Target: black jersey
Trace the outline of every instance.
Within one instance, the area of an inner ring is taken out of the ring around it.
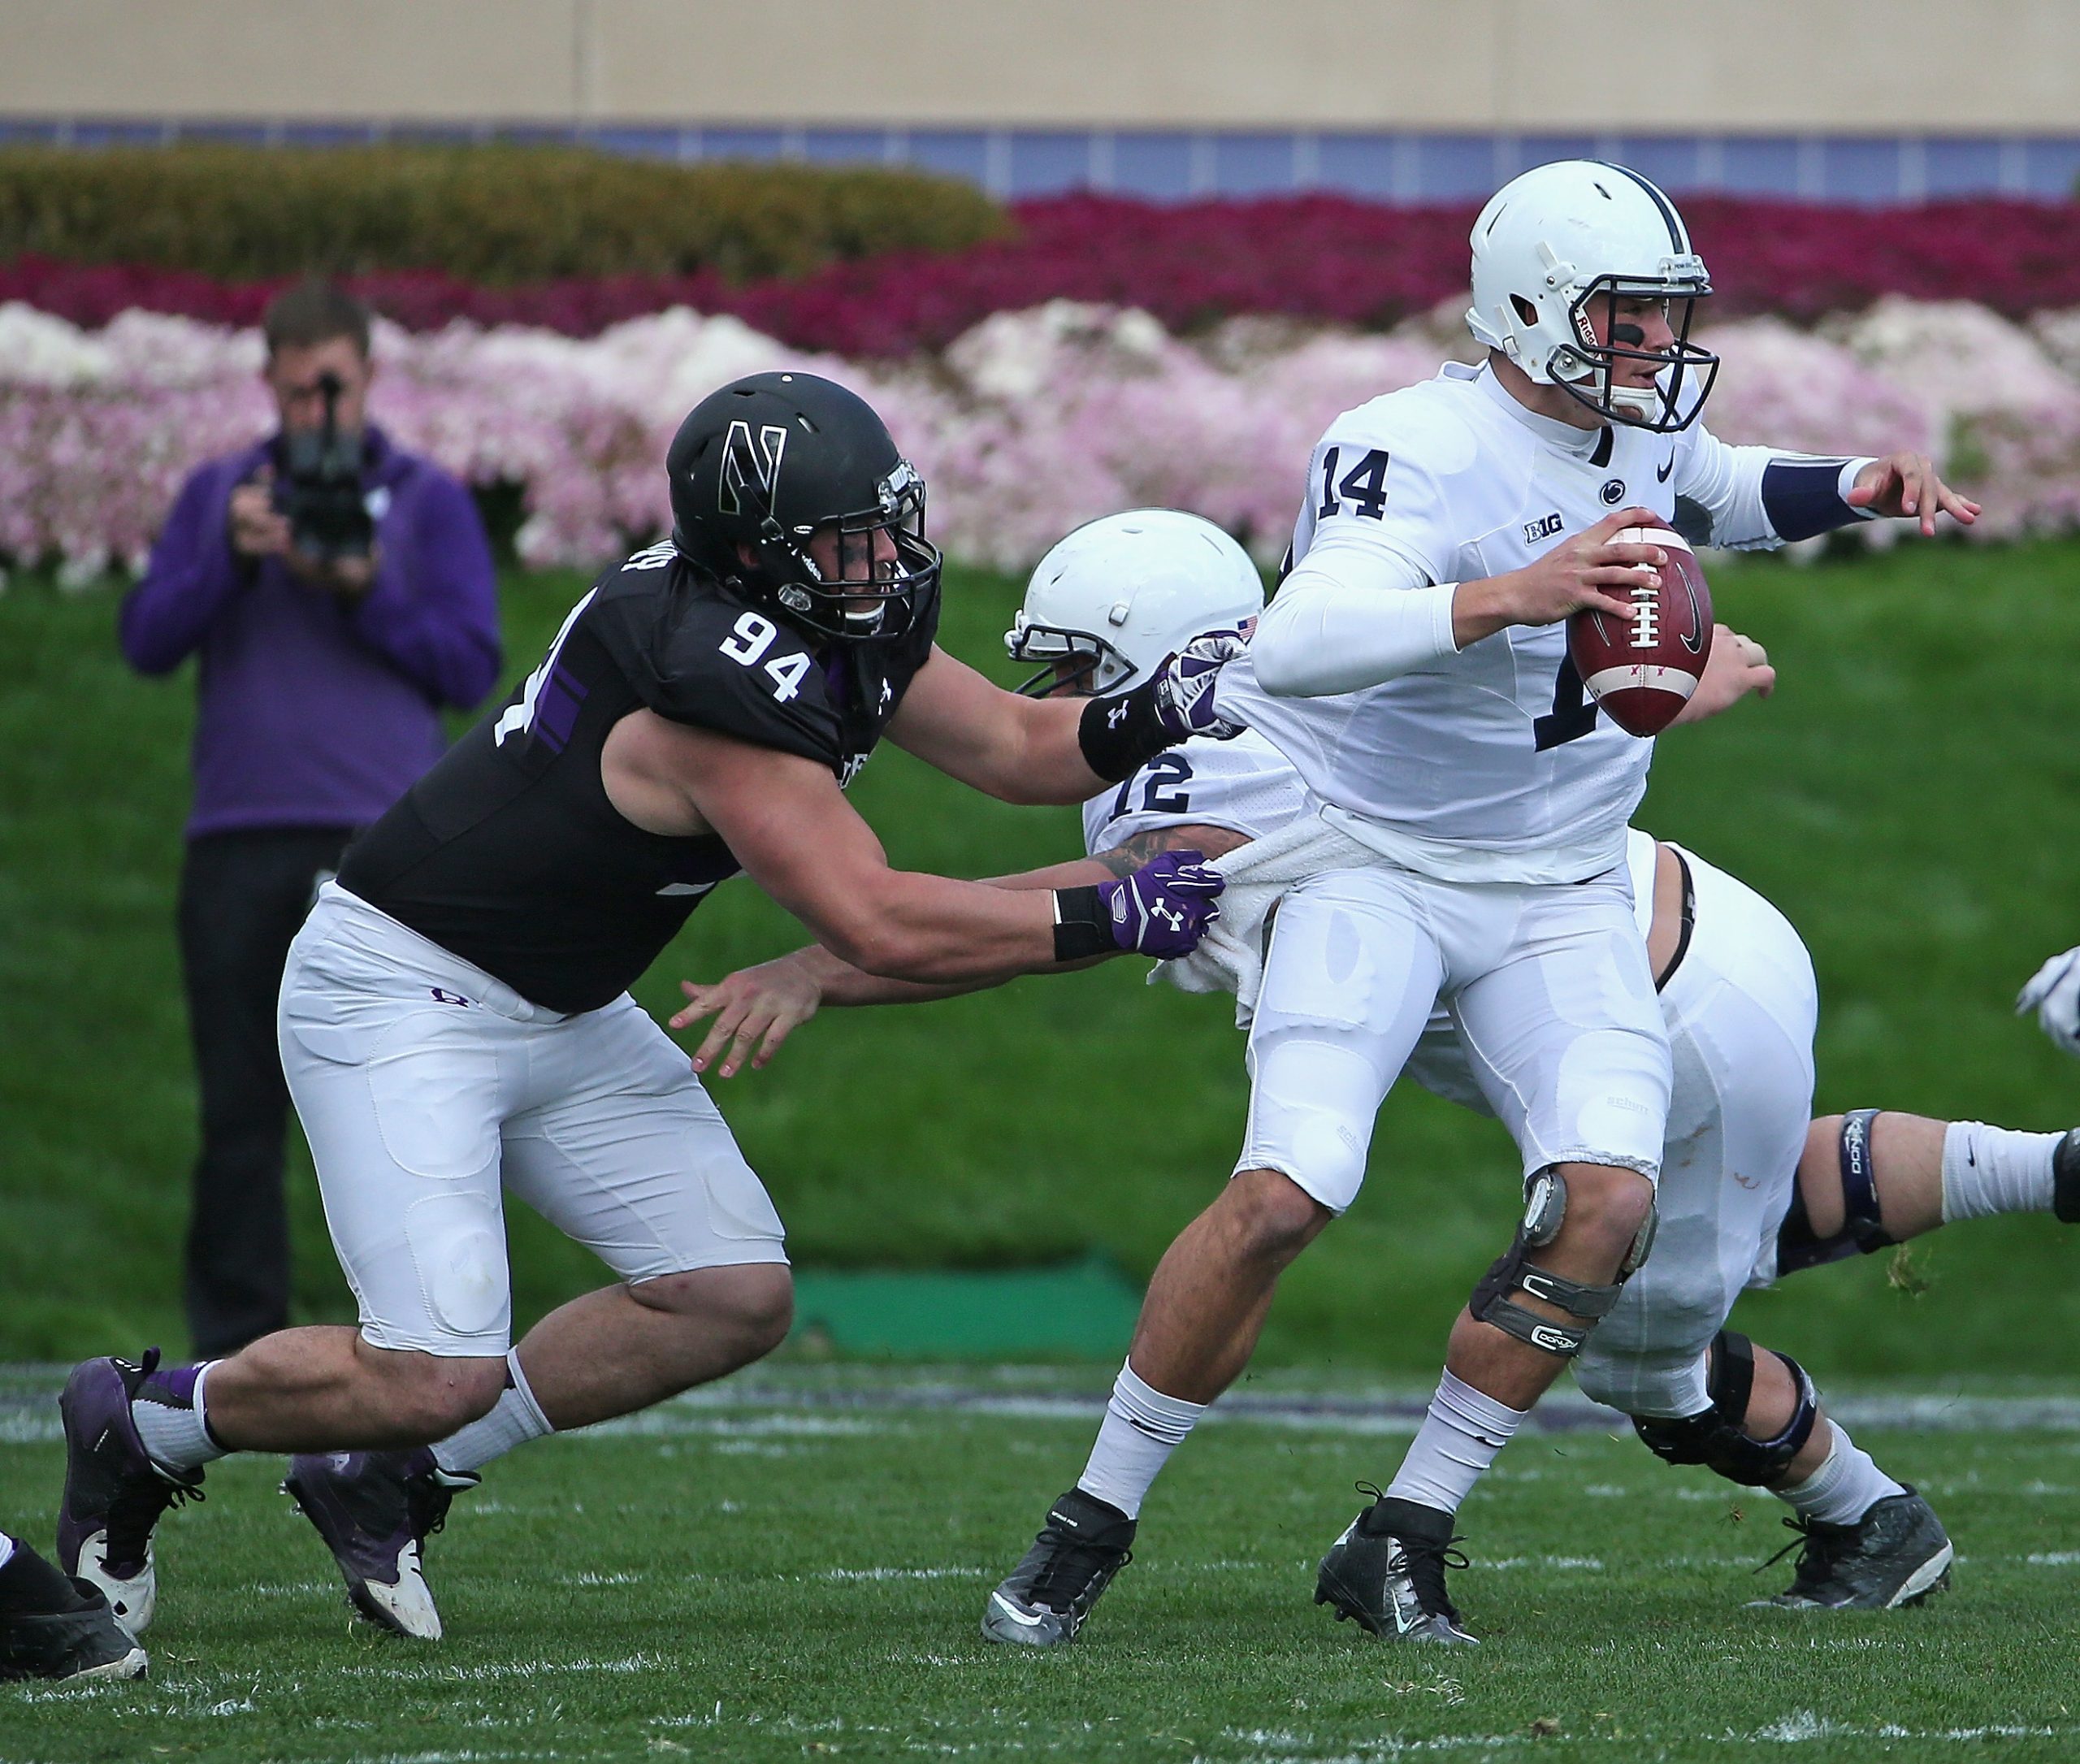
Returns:
[[[938,604],[923,607],[904,637],[888,643],[819,648],[684,560],[667,543],[639,553],[603,575],[568,617],[541,665],[347,850],[339,875],[342,886],[443,947],[483,969],[535,1003],[566,1013],[598,1008],[619,995],[645,970],[707,893],[740,867],[721,837],[670,838],[636,828],[611,804],[600,776],[602,747],[613,726],[636,708],[826,764],[847,785],[876,744],[932,646]]]

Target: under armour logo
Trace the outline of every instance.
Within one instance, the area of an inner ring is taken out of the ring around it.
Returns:
[[[882,680],[880,688],[880,703],[885,705],[891,701],[894,696],[892,686],[887,680]]]
[[[1107,726],[1109,730],[1116,730],[1128,715],[1129,706],[1123,701],[1109,710],[1107,715]]]
[[[437,1002],[466,1008],[472,1008],[473,1002],[466,997],[449,992],[438,987],[429,988],[431,996]]]
[[[741,516],[743,502],[755,482],[758,494],[752,498],[761,515],[770,513],[788,436],[785,427],[771,424],[761,426],[755,448],[749,423],[739,418],[731,422],[726,436],[719,475],[718,504],[722,514]]]

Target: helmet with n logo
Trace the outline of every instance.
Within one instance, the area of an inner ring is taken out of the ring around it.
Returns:
[[[923,538],[924,485],[870,405],[842,386],[805,372],[769,372],[736,380],[703,400],[681,424],[666,456],[676,547],[685,556],[806,632],[845,641],[886,639],[904,635],[938,589],[940,554]]]

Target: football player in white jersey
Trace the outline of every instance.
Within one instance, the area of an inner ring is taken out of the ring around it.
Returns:
[[[1637,919],[1648,945],[1674,1053],[1675,1079],[1655,1250],[1574,1367],[1584,1391],[1632,1416],[1644,1441],[1670,1463],[1705,1464],[1736,1482],[1766,1486],[1792,1506],[1804,1550],[1782,1606],[1882,1608],[1918,1601],[1944,1582],[1952,1548],[1927,1503],[1880,1471],[1822,1411],[1801,1368],[1722,1327],[1743,1288],[1915,1236],[1952,1220],[2026,1210],[2080,1216],[2080,1162],[2074,1135],[2037,1134],[1870,1110],[1809,1122],[1815,994],[1810,962],[1791,925],[1765,899],[1700,859],[1633,830],[1627,838]],[[1194,517],[1146,510],[1093,523],[1061,544],[1040,566],[1010,639],[1014,655],[1051,663],[1029,686],[1109,690],[1130,683],[1201,624],[1244,618],[1255,596],[1241,550]],[[1155,1407],[1135,1370],[1140,1332],[1084,1474],[1054,1506],[1036,1546],[988,1601],[983,1628],[993,1639],[1045,1645],[1071,1638],[1126,1556],[1142,1495],[1197,1415]],[[1305,796],[1291,768],[1246,736],[1234,743],[1189,743],[1086,805],[1086,842],[1097,875],[1176,845],[1233,853],[1242,841],[1274,841],[1302,817]],[[864,1005],[945,994],[872,979],[813,947],[699,988],[678,1022],[716,1018],[696,1059],[725,1075],[765,1061],[821,1003]],[[1758,650],[1724,629],[1689,720],[1714,713],[1774,679]],[[1409,1069],[1446,1099],[1489,1112],[1447,1017],[1427,1029]],[[1006,879],[1012,886],[1060,886],[1076,865]],[[1159,1320],[1168,1261],[1144,1309],[1144,1327]]]
[[[1250,1037],[1255,1103],[1232,1206],[1198,1244],[1151,1389],[1165,1402],[1199,1405],[1231,1375],[1228,1341],[1262,1304],[1279,1259],[1355,1196],[1376,1111],[1440,1001],[1446,1006],[1487,1100],[1519,1145],[1528,1201],[1523,1225],[1455,1324],[1431,1411],[1389,1488],[1329,1554],[1320,1588],[1335,1608],[1378,1632],[1469,1641],[1443,1594],[1442,1565],[1459,1503],[1564,1363],[1583,1350],[1649,1246],[1670,1084],[1669,1048],[1630,896],[1624,840],[1653,748],[1600,719],[1566,660],[1564,619],[1611,597],[1658,548],[1614,542],[1623,527],[1671,521],[1679,497],[1710,544],[1768,547],[1875,514],[1976,517],[1919,455],[1848,462],[1724,445],[1696,420],[1718,364],[1688,335],[1710,280],[1674,206],[1649,181],[1615,165],[1570,160],[1526,172],[1489,200],[1472,231],[1472,330],[1488,359],[1359,406],[1335,420],[1315,450],[1285,583],[1222,690],[1223,706],[1285,752],[1320,804],[1319,839],[1283,900]]]

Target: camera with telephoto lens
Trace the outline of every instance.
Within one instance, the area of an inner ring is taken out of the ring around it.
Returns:
[[[325,402],[323,424],[316,430],[291,431],[285,436],[285,470],[273,487],[272,505],[288,518],[292,549],[326,562],[369,558],[374,542],[374,521],[365,503],[361,479],[362,457],[360,435],[342,435],[337,423],[337,401],[344,387],[338,375],[329,372],[321,375],[318,386]]]

